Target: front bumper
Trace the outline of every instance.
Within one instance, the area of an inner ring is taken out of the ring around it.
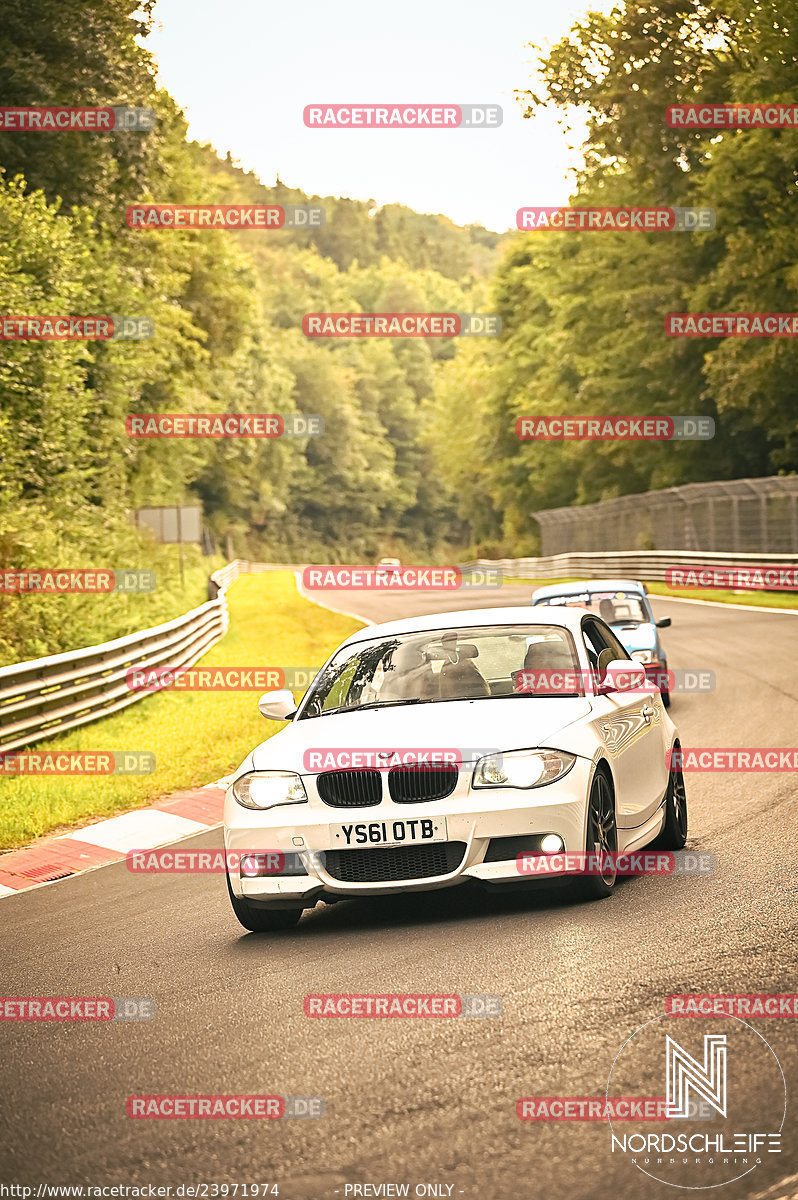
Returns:
[[[309,804],[279,807],[262,813],[240,807],[228,789],[225,801],[225,849],[237,852],[262,852],[270,850],[300,856],[306,875],[272,875],[242,879],[237,871],[230,874],[230,884],[235,895],[256,901],[294,901],[311,906],[322,896],[388,895],[409,891],[423,891],[453,886],[470,880],[487,884],[516,883],[528,879],[517,870],[515,856],[501,861],[483,862],[491,839],[526,835],[559,834],[568,852],[584,850],[586,833],[586,804],[593,763],[579,757],[564,778],[536,789],[505,788],[470,790],[470,771],[461,773],[456,790],[446,799],[410,804],[383,800],[379,805],[355,809],[329,807],[318,798],[313,777],[302,777],[309,795]],[[324,851],[341,849],[333,833],[342,823],[419,819],[447,820],[446,841],[465,844],[465,851],[459,864],[447,873],[406,880],[347,882],[329,875],[324,865]]]

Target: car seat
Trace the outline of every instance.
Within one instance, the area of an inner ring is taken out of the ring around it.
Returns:
[[[545,686],[545,679],[541,688],[533,688],[531,679],[525,681],[524,677],[526,672],[575,672],[576,670],[570,649],[561,638],[544,640],[532,643],[527,649],[522,670],[512,672],[514,691],[522,693],[540,690],[542,694],[550,694],[551,689]]]
[[[599,608],[599,614],[602,620],[611,625],[616,618],[615,608],[612,600],[605,598],[600,601]]]
[[[432,699],[437,698],[439,691],[438,677],[429,662],[417,646],[405,643],[397,647],[392,654],[390,665],[386,672],[384,683],[379,693],[379,700]]]
[[[439,677],[441,698],[464,699],[485,698],[491,696],[490,687],[471,657],[463,657],[455,644],[445,647],[448,657],[442,667]]]

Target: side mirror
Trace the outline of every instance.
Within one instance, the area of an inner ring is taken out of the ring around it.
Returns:
[[[297,705],[290,690],[282,689],[266,693],[260,697],[258,704],[259,712],[266,718],[274,720],[287,720],[294,716],[297,710]]]
[[[648,684],[644,666],[634,661],[615,659],[608,664],[604,673],[600,687],[601,692],[620,691],[618,692],[652,692],[653,688]]]
[[[671,618],[667,617],[655,622],[656,628],[665,628],[671,626]]]

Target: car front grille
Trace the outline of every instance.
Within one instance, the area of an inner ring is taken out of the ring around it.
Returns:
[[[380,804],[382,797],[382,783],[379,771],[369,769],[332,771],[318,775],[316,782],[318,793],[323,802],[329,806],[346,808],[374,806]]]
[[[327,850],[325,857],[325,868],[328,874],[341,882],[362,883],[376,883],[425,878],[449,874],[459,866],[465,856],[466,844],[461,842],[446,842],[427,845],[385,847],[359,850],[355,849]]]
[[[414,765],[394,767],[387,773],[388,791],[394,803],[421,803],[448,797],[455,790],[458,780],[458,767],[451,765],[435,766]],[[341,808],[372,807],[381,803],[383,796],[382,773],[374,769],[327,771],[317,776],[316,783],[319,796],[326,805]]]
[[[458,767],[449,765],[442,765],[434,767],[406,766],[392,768],[388,774],[388,786],[391,799],[397,803],[416,803],[448,797],[455,790],[458,780]]]

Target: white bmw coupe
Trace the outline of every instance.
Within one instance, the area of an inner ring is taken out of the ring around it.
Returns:
[[[364,627],[344,642],[327,661],[298,706],[289,690],[265,694],[258,703],[263,716],[291,724],[255,748],[237,770],[225,798],[224,827],[229,894],[236,917],[250,931],[289,929],[318,901],[442,888],[472,882],[488,886],[524,883],[520,862],[540,856],[576,855],[601,867],[567,876],[584,899],[609,896],[616,882],[618,855],[653,845],[665,851],[681,849],[688,833],[684,782],[673,750],[680,743],[659,695],[610,629],[595,613],[577,608],[509,607],[444,613]]]

